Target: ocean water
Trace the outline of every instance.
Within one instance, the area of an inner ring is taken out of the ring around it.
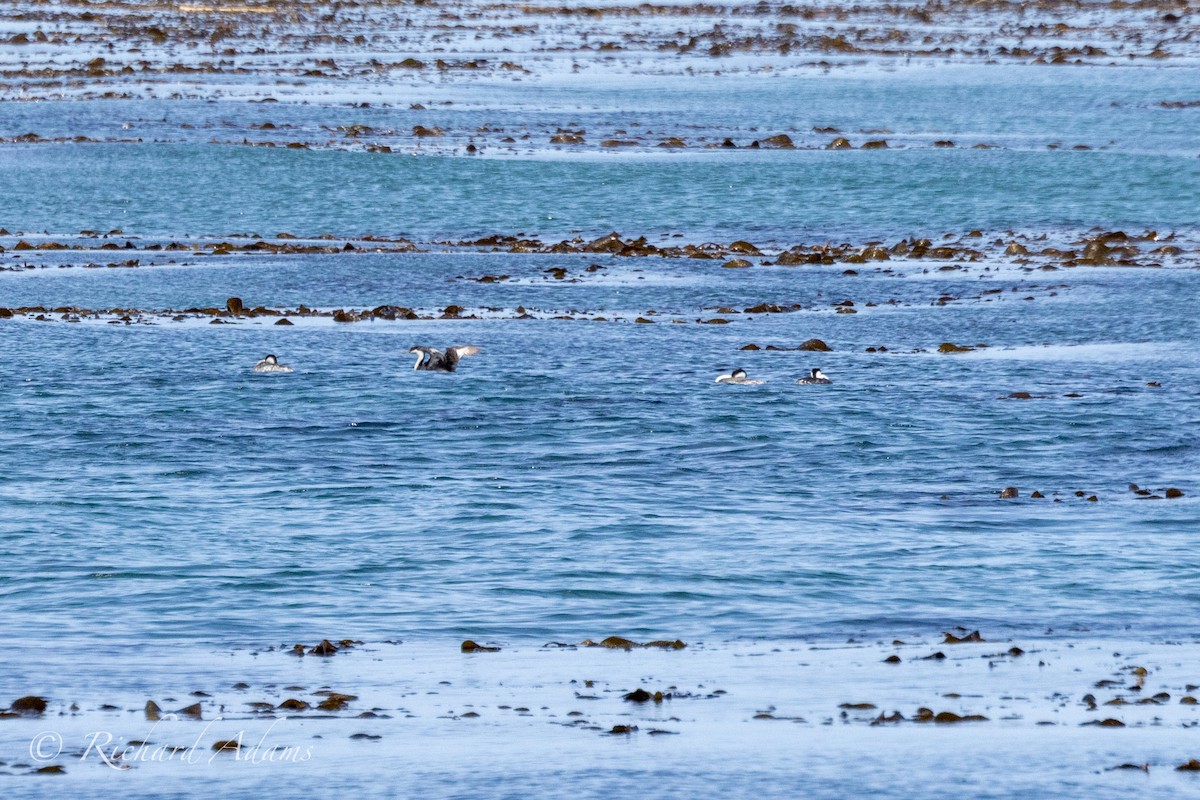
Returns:
[[[171,99],[163,84],[146,99],[56,99],[0,105],[0,137],[36,132],[49,141],[0,143],[0,308],[138,309],[68,321],[66,310],[1,319],[0,488],[0,698],[41,694],[62,719],[18,720],[0,734],[0,771],[23,772],[32,735],[60,726],[74,756],[97,725],[135,735],[147,697],[221,694],[238,678],[275,703],[290,683],[360,691],[383,720],[302,718],[288,743],[318,739],[313,761],[289,773],[136,765],[128,786],[170,797],[212,788],[241,797],[300,793],[278,782],[296,774],[373,796],[529,796],[551,785],[590,795],[607,789],[610,770],[663,798],[736,775],[747,792],[914,796],[922,786],[955,787],[973,796],[1194,791],[1194,783],[1103,771],[1127,759],[1168,766],[1196,756],[1188,708],[1128,722],[1137,732],[1033,727],[1113,671],[1150,661],[1173,696],[1195,683],[1200,532],[1200,341],[1199,108],[1161,105],[1195,100],[1195,66],[1071,67],[885,64],[778,74],[552,76],[524,85],[484,81],[338,84],[263,105],[258,81],[213,80],[208,99]],[[978,260],[894,258],[888,262],[723,269],[722,260],[508,252],[453,243],[495,233],[588,241],[614,230],[662,245],[750,240],[772,253],[793,245],[926,239],[982,249]],[[680,737],[565,741],[543,723],[489,720],[497,701],[562,714],[590,674],[619,687],[729,688],[733,703],[645,714]],[[956,690],[1007,721],[966,734],[850,728],[837,703],[881,695],[910,710]],[[875,647],[898,638],[930,651],[956,625],[1049,654],[993,670],[991,644],[927,677],[883,677]],[[223,306],[229,296],[273,309],[466,308],[480,318],[334,322],[327,317],[239,319],[218,326],[178,310]],[[357,252],[280,254],[150,250],[152,244],[242,242],[283,233],[359,243]],[[1138,266],[1065,266],[1043,247],[1081,250],[1086,237],[1117,229],[1139,238]],[[599,653],[541,648],[609,636],[688,641],[682,653]],[[552,147],[547,136],[568,124],[590,132],[651,130],[630,147]],[[478,345],[454,375],[414,372],[409,347]],[[118,792],[124,773],[63,760],[77,796]],[[774,706],[807,709],[793,739],[746,728],[753,714]],[[327,638],[361,640],[366,653],[296,660],[281,650]],[[825,151],[827,125],[860,142],[886,137],[888,150]],[[370,124],[393,152],[368,152],[336,130]],[[363,235],[412,238],[419,252],[364,252]],[[347,748],[345,738],[367,724],[385,736],[378,756]],[[492,663],[458,658],[464,638],[505,647]],[[799,150],[746,149],[747,141],[790,130]],[[742,350],[748,344],[790,346],[820,337],[831,352]],[[269,351],[296,372],[258,376],[249,368]],[[740,365],[763,385],[716,385],[714,377]],[[41,778],[11,779],[14,795],[49,796]],[[485,708],[479,734],[454,727],[466,707]],[[406,135],[415,123],[447,129],[433,144]],[[876,643],[846,656],[813,651],[848,641]],[[532,132],[509,148],[482,127]],[[829,387],[794,383],[814,366],[833,378]],[[684,150],[655,148],[660,133],[692,137]],[[85,249],[17,250],[19,242],[63,242]],[[241,146],[242,141],[304,142],[308,150]],[[747,311],[762,302],[798,308],[785,314]],[[346,107],[346,95],[373,98],[371,109]],[[941,342],[983,347],[940,354]],[[1015,239],[1035,255],[1005,255]]]

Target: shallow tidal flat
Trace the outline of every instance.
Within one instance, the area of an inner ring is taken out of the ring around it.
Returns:
[[[0,796],[13,797],[136,795],[514,797],[635,791],[641,796],[1181,796],[1197,790],[1199,423],[1200,69],[1195,8],[1187,3],[481,4],[426,2],[0,4],[0,449],[5,455],[0,503]],[[413,371],[413,345],[479,347],[452,375]],[[293,373],[256,375],[251,366],[270,352]],[[714,382],[739,366],[755,383]],[[818,368],[832,384],[797,384]]]
[[[959,628],[950,634],[884,642],[789,642],[772,645],[665,642],[645,647],[623,639],[496,648],[468,653],[453,643],[351,642],[193,652],[167,657],[151,648],[122,649],[118,671],[137,668],[150,677],[135,690],[102,667],[115,661],[66,668],[61,677],[81,687],[35,711],[2,721],[5,775],[65,767],[53,784],[77,797],[108,796],[117,787],[171,798],[218,786],[299,796],[318,782],[381,795],[380,779],[402,783],[405,796],[442,795],[448,775],[487,776],[499,797],[519,797],[553,783],[569,783],[586,792],[600,792],[617,776],[649,787],[696,790],[726,780],[767,796],[840,796],[850,784],[884,797],[903,797],[950,779],[957,791],[988,794],[1004,774],[1004,791],[1042,791],[1069,776],[1069,790],[1165,797],[1189,793],[1194,786],[1193,729],[1197,723],[1194,664],[1187,646],[1107,640],[1073,643],[1045,634],[1001,643]],[[48,778],[5,781],[15,797],[36,796]],[[39,759],[24,753],[35,740]]]

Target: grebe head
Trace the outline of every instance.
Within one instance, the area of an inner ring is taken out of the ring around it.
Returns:
[[[268,354],[263,360],[268,363],[274,365],[278,363],[276,355],[272,354]]]
[[[745,370],[740,368],[735,368],[731,373],[731,377],[735,380],[744,379],[748,376]]]

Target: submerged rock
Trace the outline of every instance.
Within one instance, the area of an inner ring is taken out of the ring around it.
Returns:
[[[35,696],[25,696],[13,701],[10,706],[10,710],[15,713],[34,716],[43,714],[47,708],[47,701],[41,697]]]

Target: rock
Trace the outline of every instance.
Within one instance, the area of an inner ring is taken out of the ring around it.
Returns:
[[[417,125],[412,128],[413,135],[420,138],[436,137],[440,137],[444,135],[444,133],[441,129],[436,127],[430,128],[421,125]]]
[[[294,324],[289,320],[285,318],[281,318],[275,322],[275,326],[293,326]]]
[[[653,320],[640,316],[633,321],[637,324],[653,324],[654,322]]]
[[[235,740],[219,740],[213,744],[211,749],[216,752],[224,752],[229,751],[236,752],[240,750],[241,744],[239,740],[233,739]]]
[[[650,693],[643,689],[640,688],[623,696],[623,699],[627,701],[638,703],[642,703],[650,701],[653,697]]]
[[[488,652],[499,652],[502,648],[493,646],[484,646],[477,643],[472,640],[465,640],[461,646],[461,652],[465,653]]]
[[[47,703],[45,699],[37,696],[25,696],[13,701],[10,707],[11,712],[27,715],[41,715],[46,711]]]
[[[34,770],[34,774],[65,774],[66,770],[60,765],[48,765]]]
[[[1005,255],[1027,255],[1028,251],[1026,247],[1021,244],[1014,241],[1008,245],[1005,251]]]
[[[892,664],[898,664],[902,662],[901,658],[897,655],[893,654],[884,659],[883,663]]]
[[[237,297],[228,297],[226,304],[227,311],[236,316],[242,314],[244,310],[243,301]]]
[[[202,708],[201,703],[196,703],[181,709],[176,713],[183,716],[198,720],[202,719]]]
[[[943,353],[954,353],[967,352],[973,350],[973,347],[965,346],[960,346],[950,342],[944,342],[938,346],[938,352]]]
[[[600,646],[613,649],[630,649],[640,646],[636,643],[623,637],[611,636],[602,640],[599,644]]]
[[[825,352],[831,352],[831,348],[822,340],[814,338],[807,340],[797,347],[798,350],[802,351]]]
[[[578,145],[586,143],[584,137],[576,134],[566,133],[561,133],[550,136],[550,143],[555,144]]]
[[[939,148],[951,148],[955,147],[955,143],[951,140],[936,140],[933,144],[934,147]]]
[[[317,709],[324,711],[338,711],[343,710],[348,703],[358,698],[355,696],[332,692],[322,701],[318,704]]]
[[[581,249],[585,252],[594,253],[606,253],[618,254],[624,251],[626,247],[625,243],[622,239],[620,234],[615,231],[607,235],[594,240],[584,245]]]
[[[738,349],[745,351],[757,351],[763,349],[755,343],[750,343]]]
[[[149,721],[158,721],[161,713],[161,708],[152,700],[148,700],[144,708],[145,717]]]
[[[630,140],[605,139],[601,141],[600,146],[607,148],[614,148],[621,147],[636,146],[638,142]]]
[[[1166,498],[1171,499],[1179,498],[1184,496],[1184,494],[1180,489],[1172,487],[1167,489],[1164,494]]]
[[[333,313],[332,317],[335,322],[342,323],[350,323],[356,321],[356,316],[351,312],[349,313],[342,309],[338,309]]]
[[[826,145],[826,149],[851,149],[852,145],[849,140],[843,137],[837,137],[828,144]]]
[[[753,244],[744,240],[738,240],[731,243],[728,249],[732,252],[748,255],[761,255],[761,251]]]
[[[780,134],[768,137],[762,140],[763,145],[770,147],[785,149],[794,149],[795,145],[791,137],[786,134]]]
[[[948,632],[944,633],[944,639],[943,644],[974,643],[980,643],[985,641],[978,630],[976,630],[962,637],[960,637]]]
[[[1200,760],[1194,759],[1190,759],[1190,760],[1176,767],[1176,771],[1200,771]]]
[[[733,269],[748,268],[752,266],[748,260],[739,258],[737,259],[732,259],[722,264],[723,268]]]
[[[1007,396],[1009,400],[1010,399],[1032,399],[1032,395],[1026,391],[1016,391],[1011,393]]]
[[[323,656],[331,656],[336,654],[338,650],[337,646],[325,639],[308,651],[310,655]]]
[[[888,147],[886,140],[874,140],[865,142],[861,147],[863,149],[887,149]]]
[[[278,708],[282,710],[291,711],[303,711],[310,708],[310,704],[305,701],[293,698],[290,698],[279,704]]]
[[[1001,499],[1011,499],[1019,497],[1019,493],[1017,487],[1007,487],[1001,491],[1000,496]]]
[[[665,640],[655,640],[641,645],[646,648],[650,648],[673,649],[677,650],[686,648],[686,644],[680,640],[669,641]]]
[[[1035,490],[1030,495],[1031,498],[1036,499],[1043,499],[1044,495],[1039,491]]]

